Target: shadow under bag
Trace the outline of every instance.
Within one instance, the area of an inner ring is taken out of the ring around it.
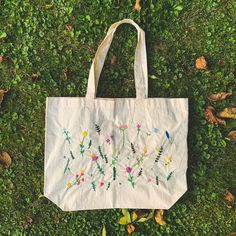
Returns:
[[[133,20],[125,19],[111,25],[104,40],[98,48],[90,70],[86,97],[48,97],[46,104],[45,160],[44,165],[44,195],[63,210],[68,211],[95,209],[120,208],[151,209],[169,209],[187,190],[187,182],[186,178],[187,164],[188,103],[188,98],[148,98],[148,76],[145,37],[145,33]],[[137,45],[135,53],[134,69],[136,93],[136,98],[95,98],[99,79],[106,56],[117,27],[123,23],[132,24],[137,30]]]

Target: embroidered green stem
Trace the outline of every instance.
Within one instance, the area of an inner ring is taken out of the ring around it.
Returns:
[[[173,175],[174,171],[173,171],[169,173],[167,177],[167,181],[170,180],[171,176]]]
[[[143,168],[141,168],[137,176],[138,177],[139,177],[143,174],[142,173]]]
[[[69,165],[70,159],[68,157],[66,165],[64,169],[64,174],[65,174],[67,170]]]
[[[71,143],[71,138],[69,134],[70,134],[69,131],[64,128],[63,131],[64,136],[65,134],[65,139],[70,145]]]
[[[106,189],[107,191],[110,187],[110,183],[109,181]]]
[[[100,174],[103,175],[105,175],[104,171],[97,161],[96,160],[97,169],[98,169]]]
[[[122,149],[124,147],[125,141],[125,130],[121,130],[122,134]]]
[[[128,180],[131,184],[134,189],[134,178],[129,172],[128,175]]]
[[[116,167],[113,167],[113,179],[115,182],[116,178]]]
[[[96,185],[94,181],[92,181],[91,184],[92,189],[95,191],[96,191]]]
[[[117,154],[112,160],[112,162],[110,166],[115,165],[118,160],[119,156]]]
[[[92,141],[91,138],[88,145],[88,148],[89,150],[92,145]]]
[[[70,151],[71,158],[74,159],[75,159],[75,158],[72,151]]]

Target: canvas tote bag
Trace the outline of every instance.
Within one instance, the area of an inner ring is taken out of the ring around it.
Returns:
[[[151,209],[169,209],[187,190],[186,174],[187,166],[188,98],[148,98],[148,80],[145,33],[133,20],[125,19],[111,25],[106,36],[97,51],[90,70],[86,97],[48,97],[46,103],[46,123],[44,183],[44,195],[63,210],[68,211],[91,209],[122,208]],[[132,24],[137,30],[137,45],[135,53],[134,69],[136,93],[136,98],[95,98],[99,79],[107,52],[110,46],[117,27],[123,23]]]

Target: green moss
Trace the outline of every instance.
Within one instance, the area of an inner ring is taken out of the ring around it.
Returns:
[[[138,225],[134,235],[222,235],[235,230],[235,209],[228,209],[223,198],[223,193],[226,188],[235,186],[235,146],[224,139],[227,133],[223,128],[208,124],[205,120],[203,110],[208,103],[207,96],[213,92],[235,90],[235,20],[234,1],[205,0],[185,1],[179,0],[141,1],[142,7],[140,14],[134,11],[134,1],[73,1],[60,0],[54,1],[24,1],[14,0],[0,2],[0,54],[6,58],[0,65],[0,88],[9,89],[0,108],[0,150],[7,150],[13,158],[13,163],[9,169],[0,168],[0,235],[100,235],[103,223],[110,235],[127,235],[125,227],[118,225],[117,221],[121,214],[119,210],[106,210],[86,211],[67,213],[62,211],[51,202],[43,197],[44,119],[46,96],[85,96],[88,74],[92,60],[100,41],[105,35],[109,26],[114,22],[124,18],[132,18],[145,30],[148,54],[148,69],[152,79],[149,80],[149,97],[188,97],[190,105],[188,180],[189,191],[169,210],[165,213],[166,227],[157,226],[152,220]],[[107,97],[135,97],[135,92],[133,70],[134,52],[136,41],[136,32],[132,26],[122,25],[117,31],[105,63],[98,89],[98,96]],[[195,69],[195,59],[202,54],[207,58],[209,71],[200,71]],[[235,103],[235,95],[231,99],[214,104],[217,109]],[[110,65],[110,59],[115,54],[119,60],[116,65]],[[65,24],[72,24],[72,31],[65,30]],[[32,224],[27,224],[27,216],[33,219]],[[218,60],[225,61],[219,65]]]

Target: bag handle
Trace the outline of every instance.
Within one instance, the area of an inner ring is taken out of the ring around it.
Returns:
[[[108,31],[106,36],[98,48],[92,63],[89,74],[87,91],[86,98],[92,98],[92,99],[96,98],[96,93],[100,75],[105,61],[106,56],[110,46],[115,32],[118,26],[124,23],[128,23],[134,25],[137,30],[138,35],[137,36],[137,44],[135,52],[134,68],[134,72],[136,92],[136,98],[148,98],[148,80],[147,61],[146,50],[145,37],[145,33],[133,20],[129,19],[124,19],[111,25]]]

